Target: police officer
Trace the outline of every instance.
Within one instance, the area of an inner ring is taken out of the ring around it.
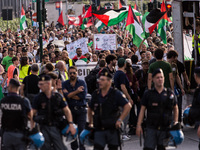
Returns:
[[[194,72],[194,76],[195,80],[198,85],[197,89],[195,91],[193,99],[192,106],[191,105],[189,116],[197,122],[198,128],[197,132],[199,139],[200,137],[200,67],[196,67],[198,68],[195,68]],[[200,148],[200,141],[199,143],[199,150]]]
[[[32,119],[32,115],[31,106],[29,101],[27,98],[23,98],[18,95],[19,93],[20,84],[18,80],[14,79],[11,79],[9,83],[8,90],[8,95],[2,99],[0,104],[2,111],[2,120],[3,140],[2,149],[9,150],[15,150],[13,149],[21,150],[25,150],[26,148],[26,142],[21,139],[24,139],[28,119]]]
[[[145,110],[147,109],[146,131],[146,135],[144,143],[144,150],[154,150],[157,146],[157,150],[165,150],[164,141],[164,140],[168,138],[167,135],[167,130],[171,124],[172,122],[172,118],[174,118],[174,123],[175,125],[178,121],[178,108],[177,103],[175,97],[173,93],[170,89],[166,89],[164,86],[164,75],[162,69],[158,68],[153,72],[152,76],[154,84],[154,88],[145,92],[142,99],[141,104],[141,108],[138,120],[136,133],[139,137],[142,132],[142,128],[141,126],[144,116]],[[174,111],[174,116],[172,116],[172,111]]]
[[[78,130],[80,134],[85,127],[86,121],[86,112],[87,114],[86,107],[86,100],[87,88],[86,84],[84,80],[78,79],[77,74],[77,69],[75,66],[71,66],[70,68],[69,66],[68,72],[70,79],[64,82],[63,82],[62,86],[63,90],[63,93],[66,99],[73,116],[74,123],[78,125]],[[77,140],[72,143],[71,142],[71,146],[72,150],[76,150],[78,149],[78,145]],[[79,142],[80,144],[79,143],[80,150],[84,150],[85,149],[83,145]]]
[[[55,92],[53,92],[51,88],[52,84],[48,75],[40,75],[38,85],[42,92],[38,94],[35,98],[33,103],[33,107],[34,121],[38,123],[39,123],[42,134],[43,133],[45,140],[45,142],[41,149],[42,150],[50,150],[53,144],[53,149],[60,150],[64,150],[66,149],[63,144],[61,134],[61,130],[60,132],[59,128],[63,122],[63,116],[64,114],[69,124],[69,131],[70,131],[72,135],[74,135],[76,131],[73,126],[72,117],[70,109],[69,109],[65,100],[59,93]]]
[[[96,90],[92,96],[91,102],[89,105],[88,112],[89,126],[94,126],[95,130],[94,137],[94,150],[103,150],[105,147],[107,143],[108,145],[109,150],[117,150],[120,145],[120,134],[118,129],[121,128],[122,121],[123,121],[130,111],[131,107],[131,105],[122,93],[118,90],[111,87],[112,81],[112,76],[107,69],[103,69],[100,75],[99,82],[99,89],[101,90]],[[119,107],[123,107],[123,110],[120,116],[120,113]]]

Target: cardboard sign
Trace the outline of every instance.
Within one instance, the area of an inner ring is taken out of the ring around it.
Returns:
[[[72,59],[75,55],[76,57],[76,50],[77,48],[81,48],[82,50],[82,55],[86,54],[88,51],[87,42],[88,44],[88,38],[82,38],[76,41],[66,45],[67,50],[69,54],[69,58]]]
[[[94,39],[93,43],[95,51],[96,50],[116,50],[117,48],[117,41],[116,34],[94,34]]]

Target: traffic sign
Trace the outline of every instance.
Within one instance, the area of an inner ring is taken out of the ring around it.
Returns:
[[[37,13],[34,13],[32,16],[32,20],[35,22],[37,22]]]

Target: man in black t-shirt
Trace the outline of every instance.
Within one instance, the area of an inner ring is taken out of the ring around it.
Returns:
[[[109,54],[106,58],[107,67],[106,67],[108,70],[110,74],[112,74],[113,77],[116,71],[115,68],[117,62],[117,58],[116,55],[112,54],[110,56]]]
[[[37,94],[39,93],[38,80],[39,82],[38,74],[39,68],[38,64],[33,64],[31,67],[31,75],[25,77],[22,83],[21,87],[22,91],[21,89],[21,95],[24,96],[28,97],[32,105],[33,100],[36,95]]]

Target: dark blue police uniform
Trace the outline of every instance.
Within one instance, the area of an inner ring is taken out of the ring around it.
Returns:
[[[25,135],[27,125],[27,121],[28,121],[27,115],[31,110],[31,106],[29,101],[27,98],[23,98],[18,95],[15,93],[8,93],[7,97],[5,97],[2,99],[0,104],[2,112],[2,125],[3,135],[2,140],[2,149],[11,150],[15,149],[20,150],[25,150],[27,145],[25,141],[23,141],[23,139]]]
[[[43,133],[45,140],[45,142],[41,149],[42,150],[50,150],[53,143],[53,148],[56,150],[67,150],[62,141],[61,130],[59,127],[61,124],[63,120],[63,114],[64,116],[63,110],[67,105],[66,101],[64,101],[63,96],[56,92],[52,92],[52,95],[50,99],[42,92],[35,97],[33,105],[33,109],[37,110],[37,115],[34,117],[34,121],[40,124],[40,128],[42,133]]]
[[[141,101],[141,105],[145,106],[147,110],[147,116],[146,125],[147,127],[145,136],[146,135],[144,143],[144,148],[155,149],[157,145],[158,150],[164,150],[164,141],[167,137],[167,130],[169,126],[172,122],[172,114],[173,108],[177,103],[175,96],[171,90],[169,89],[164,88],[162,92],[160,93],[159,94],[155,88],[151,90],[148,90],[145,92]]]
[[[74,123],[78,125],[78,129],[79,133],[80,134],[85,127],[86,121],[86,103],[87,87],[85,81],[81,80],[82,79],[77,79],[77,81],[74,87],[70,84],[70,80],[63,82],[62,87],[62,88],[67,90],[68,92],[68,93],[64,93],[65,99],[66,97],[67,102],[72,114],[73,120]],[[72,92],[78,89],[81,85],[82,86],[84,87],[84,91],[77,94],[77,95],[80,99],[81,100],[76,100],[72,98],[69,98],[67,97],[70,92]],[[74,150],[78,149],[78,145],[77,140],[73,142],[72,141],[71,146],[72,150]],[[80,148],[80,150],[85,150],[84,146],[79,142]]]
[[[107,143],[110,150],[111,148],[117,149],[117,148],[120,144],[120,139],[118,130],[115,128],[115,124],[118,119],[120,115],[119,110],[120,112],[119,107],[121,107],[125,106],[128,102],[128,100],[122,94],[120,91],[112,88],[110,88],[109,91],[106,96],[103,97],[101,94],[101,91],[96,91],[92,96],[91,103],[90,101],[89,107],[94,111],[94,115],[93,120],[95,129],[94,138],[94,149],[104,149]]]

